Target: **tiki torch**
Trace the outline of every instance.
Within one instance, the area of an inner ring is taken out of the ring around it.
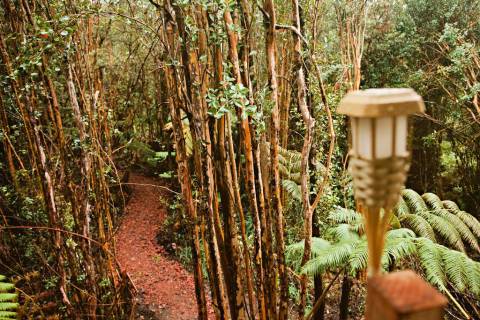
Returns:
[[[389,89],[372,89],[348,93],[341,101],[338,112],[349,116],[351,127],[351,144],[349,170],[353,178],[354,194],[358,209],[364,216],[368,247],[368,272],[366,320],[388,320],[411,319],[434,320],[442,319],[443,309],[447,302],[443,296],[412,271],[404,271],[381,275],[381,261],[386,233],[392,213],[393,207],[397,204],[404,186],[409,168],[410,160],[408,149],[408,115],[425,111],[423,100],[414,90],[405,88]]]
[[[408,115],[425,111],[423,100],[413,89],[396,88],[392,89],[370,89],[348,93],[341,101],[338,112],[349,116],[351,127],[351,145],[349,165],[349,170],[353,178],[354,192],[358,210],[364,214],[368,246],[368,276],[379,275],[381,268],[381,258],[383,250],[385,233],[390,219],[392,209],[398,201],[405,182],[409,166],[409,153],[407,149],[408,131]]]

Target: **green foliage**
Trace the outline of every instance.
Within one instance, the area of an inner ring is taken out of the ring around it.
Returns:
[[[10,293],[16,288],[12,283],[6,282],[6,277],[0,274],[0,319],[4,320],[13,319],[17,319],[17,313],[15,310],[20,306],[16,301],[18,296],[17,293]]]
[[[370,12],[382,12],[378,19],[370,19],[371,27],[367,33],[366,50],[363,61],[364,88],[373,87],[411,87],[421,94],[426,102],[427,113],[436,120],[416,118],[412,120],[415,134],[412,138],[413,156],[412,173],[408,184],[414,188],[437,190],[449,198],[456,199],[467,211],[474,212],[480,205],[480,196],[478,180],[480,172],[480,146],[479,139],[473,138],[479,136],[478,115],[478,100],[480,87],[478,83],[480,22],[470,14],[479,10],[480,4],[478,0],[467,1],[461,0],[405,0],[386,3],[382,1],[376,2]]]
[[[432,193],[426,193],[421,196],[413,190],[409,189],[405,189],[402,193],[402,197],[394,210],[401,224],[410,228],[419,236],[427,238],[435,242],[442,241],[450,247],[460,251],[465,251],[466,245],[478,253],[480,249],[477,238],[480,227],[480,222],[472,215],[460,210],[454,202],[450,201],[443,201],[436,195]]]
[[[282,186],[287,193],[295,200],[301,202],[301,190],[300,186],[294,181],[285,179],[283,180],[282,181]]]
[[[441,290],[445,290],[450,286],[463,293],[468,292],[480,296],[480,263],[473,260],[465,253],[464,243],[468,244],[470,248],[478,252],[477,240],[475,235],[478,231],[479,222],[475,217],[463,211],[453,202],[447,200],[443,201],[436,195],[432,193],[427,193],[422,196],[410,189],[402,191],[402,197],[394,210],[395,216],[402,227],[395,227],[387,232],[382,260],[383,269],[387,270],[396,263],[408,259],[418,259],[427,280]],[[366,269],[368,257],[367,241],[363,231],[363,218],[361,214],[352,210],[338,207],[330,212],[328,219],[333,225],[325,231],[325,239],[319,238],[313,238],[312,245],[312,257],[300,271],[300,264],[303,252],[303,241],[287,246],[287,262],[297,270],[312,276],[327,271],[332,271],[344,268],[354,277],[358,272]],[[436,241],[441,241],[451,247],[447,247]]]
[[[248,96],[249,94],[249,90],[241,84],[236,83],[235,79],[228,76],[222,83],[222,90],[210,88],[207,94],[206,99],[209,106],[208,114],[214,118],[219,119],[227,113],[235,115],[238,107],[242,110],[241,115],[242,121],[248,117],[251,117],[255,119],[263,117],[261,113],[257,113],[257,107],[251,103]]]
[[[462,292],[468,290],[477,296],[480,296],[480,263],[472,260],[468,256],[461,252],[450,249],[425,238],[419,238],[415,240],[417,247],[418,254],[422,266],[426,274],[427,280],[442,290],[447,289],[449,282],[457,291]]]
[[[470,292],[478,296],[480,295],[479,287],[480,279],[480,263],[472,260],[465,253],[450,249],[427,238],[416,236],[415,232],[407,228],[391,229],[386,234],[385,246],[382,258],[382,266],[385,271],[398,262],[411,258],[418,259],[427,280],[441,290],[445,290],[450,285],[459,292]],[[359,235],[349,223],[341,223],[331,228],[326,234],[333,235],[331,242],[320,238],[312,238],[312,259],[307,262],[301,270],[299,270],[303,252],[303,241],[287,246],[287,262],[297,270],[312,276],[328,271],[334,271],[343,268],[353,276],[367,267],[368,256],[367,241],[365,235]],[[350,221],[355,224],[361,216],[345,209],[336,209],[330,216],[331,220],[342,222]],[[343,235],[339,236],[339,230],[346,230]]]

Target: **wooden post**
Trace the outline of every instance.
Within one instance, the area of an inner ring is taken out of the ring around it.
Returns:
[[[448,302],[447,299],[419,276],[412,271],[408,270],[384,275],[375,276],[369,279],[367,285],[368,291],[367,295],[366,320],[438,320],[443,319],[444,309]]]

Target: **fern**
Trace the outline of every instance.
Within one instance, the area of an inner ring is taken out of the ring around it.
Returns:
[[[328,269],[334,269],[339,268],[347,264],[348,261],[356,243],[361,240],[357,240],[355,241],[347,241],[334,244],[323,249],[318,251],[316,257],[308,261],[304,266],[302,270],[303,273],[314,276],[323,272]]]
[[[443,204],[439,197],[436,194],[432,193],[426,193],[421,196],[428,206],[435,210],[439,210],[444,209]]]
[[[425,271],[428,281],[435,285],[441,290],[445,290],[449,282],[457,291],[462,292],[468,290],[477,296],[480,296],[480,263],[474,261],[465,254],[461,252],[453,250],[424,238],[417,238],[415,241],[417,245],[418,254],[422,266]]]
[[[9,293],[14,290],[14,285],[10,283],[6,282],[6,277],[0,274],[0,319],[4,320],[13,319],[17,319],[17,314],[15,311],[20,305],[16,302],[17,298],[17,293]]]
[[[402,196],[406,203],[411,209],[412,213],[423,215],[427,212],[428,212],[428,208],[424,201],[420,195],[414,191],[410,189],[406,189],[402,191]]]
[[[332,234],[336,239],[350,238],[352,234],[347,234],[353,232],[360,234],[364,232],[364,221],[363,216],[359,213],[353,210],[347,209],[340,207],[336,207],[329,215],[328,219],[334,223],[342,224],[347,224],[349,228],[343,227],[336,230],[332,230]]]
[[[458,217],[470,228],[477,238],[480,237],[480,223],[475,217],[468,213],[464,211],[459,210],[454,214]]]
[[[349,224],[355,223],[355,224],[359,222],[362,218],[361,214],[353,210],[347,209],[340,207],[336,207],[329,215],[328,219],[333,222],[336,223],[351,223]]]
[[[418,236],[425,237],[433,241],[437,241],[437,235],[450,247],[463,252],[466,244],[477,252],[480,252],[480,247],[477,239],[480,235],[480,223],[475,217],[470,214],[460,210],[458,206],[454,202],[447,200],[442,201],[438,196],[432,193],[426,193],[421,196],[411,189],[406,189],[402,191],[402,196],[395,209],[394,212],[403,224],[411,228]]]
[[[282,181],[282,186],[287,193],[294,199],[298,201],[301,201],[301,187],[294,181],[285,179],[283,180]]]
[[[356,242],[350,255],[348,262],[350,273],[354,277],[358,272],[367,268],[368,260],[368,244],[365,237],[362,237],[362,239]]]
[[[445,290],[446,286],[446,276],[443,271],[442,264],[441,253],[438,247],[431,240],[424,238],[418,238],[416,240],[418,256],[419,256],[421,265],[425,272],[427,280],[442,290]]]
[[[423,198],[412,190],[404,190],[404,205],[397,206],[394,212],[399,216],[397,220],[403,228],[398,228],[387,231],[384,251],[382,257],[382,265],[385,270],[393,264],[407,258],[417,258],[427,280],[444,292],[449,286],[460,292],[469,291],[478,297],[480,294],[480,263],[474,261],[465,254],[463,241],[475,248],[478,244],[473,232],[459,215],[461,211],[454,204],[441,201],[433,194],[427,194]],[[334,240],[330,242],[316,238],[317,243],[326,245],[319,245],[311,260],[307,262],[301,270],[304,274],[313,275],[330,270],[335,270],[346,267],[349,273],[354,275],[367,267],[368,255],[367,240],[359,226],[363,226],[363,216],[355,211],[342,208],[336,208],[329,214],[329,219],[334,225],[325,231],[325,235]],[[294,252],[303,253],[303,241],[289,247],[287,252]],[[290,264],[294,259],[298,270],[302,256],[298,254],[296,259],[289,258]],[[440,236],[450,248],[436,242],[436,233]]]
[[[288,169],[289,172],[300,172],[301,170],[301,153],[297,151],[285,149],[286,148],[279,147],[279,162]]]
[[[434,230],[426,219],[418,215],[412,214],[404,214],[400,219],[401,224],[408,226],[412,230],[418,235],[429,239],[436,242],[435,234]]]
[[[304,247],[304,240],[301,241],[288,246],[287,245],[285,256],[286,254],[286,262],[295,270],[299,271],[302,259],[303,259]],[[312,237],[311,250],[312,257],[316,257],[322,254],[323,250],[331,246],[330,242],[321,238]]]
[[[312,240],[312,256],[314,257],[318,256],[327,248],[331,246],[331,243],[328,241],[321,238],[315,237],[313,237]],[[303,255],[303,250],[302,253]]]
[[[358,231],[353,227],[349,224],[343,223],[328,229],[326,233],[328,236],[336,240],[337,241],[344,241],[358,239]]]
[[[468,213],[459,209],[459,208],[454,202],[449,200],[444,200],[446,201],[442,201],[442,203],[445,209],[446,209],[461,219],[472,231],[475,235],[476,237],[480,237],[480,223],[475,217]]]
[[[434,211],[438,215],[443,217],[453,225],[460,235],[463,241],[467,242],[471,247],[478,252],[480,252],[480,249],[477,240],[475,236],[466,224],[457,216],[444,209]]]
[[[404,216],[407,215],[411,214],[409,207],[405,200],[401,197],[398,202],[396,206],[393,211],[395,215],[399,217],[399,218]]]
[[[443,202],[442,200],[443,207],[453,212],[460,211],[459,207],[458,206],[455,202],[448,200],[444,200]]]
[[[433,215],[429,215],[427,219],[430,224],[435,231],[440,234],[451,247],[455,249],[463,252],[465,249],[460,235],[455,226],[448,221],[444,218],[439,216]]]
[[[387,239],[386,239],[384,252],[382,256],[382,265],[384,269],[387,269],[390,265],[407,257],[410,256],[416,252],[416,247],[413,241],[414,234],[411,230],[403,229],[408,231],[403,236],[395,235],[396,237],[387,234]]]
[[[465,255],[457,251],[453,250],[441,250],[445,273],[450,281],[451,281],[456,289],[461,292],[465,291],[466,285],[465,273],[464,269],[465,265],[464,260]]]

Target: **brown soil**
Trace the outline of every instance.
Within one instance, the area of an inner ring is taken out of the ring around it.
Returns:
[[[189,272],[178,262],[169,258],[163,247],[157,244],[156,237],[166,216],[167,212],[161,199],[166,197],[163,190],[151,185],[160,185],[155,179],[133,173],[129,177],[130,188],[132,192],[124,217],[116,237],[116,247],[118,260],[121,266],[122,270],[126,270],[140,294],[137,319],[184,320],[190,320],[197,319],[197,308],[195,294],[194,276]]]

